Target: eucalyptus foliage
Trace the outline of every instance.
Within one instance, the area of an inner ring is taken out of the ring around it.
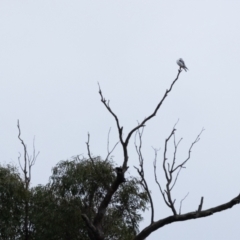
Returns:
[[[25,239],[24,232],[24,220],[25,216],[24,207],[24,203],[27,198],[29,207],[28,216],[29,222],[28,227],[29,234],[28,239],[35,240],[49,239],[50,240],[69,240],[67,239],[85,240],[89,239],[87,228],[81,214],[86,214],[92,221],[99,206],[116,175],[114,162],[108,160],[104,161],[99,158],[89,159],[74,157],[73,159],[59,162],[53,169],[48,184],[44,185],[40,185],[28,189],[24,188],[24,181],[17,169],[10,165],[0,166],[0,239],[9,240]],[[106,239],[130,239],[135,236],[138,231],[139,222],[142,221],[141,212],[147,209],[148,200],[146,192],[142,189],[138,179],[130,176],[119,188],[117,192],[113,195],[111,203],[108,207],[102,226]]]
[[[7,240],[12,240],[21,239],[22,235],[23,220],[24,212],[24,206],[23,202],[26,196],[26,193],[24,189],[24,185],[17,168],[13,166],[9,165],[3,166],[0,165],[0,239]]]
[[[114,164],[111,160],[103,161],[99,157],[92,159],[87,159],[76,157],[69,161],[63,161],[57,164],[53,169],[50,181],[49,188],[59,207],[62,206],[65,210],[65,218],[69,215],[68,226],[66,229],[74,228],[71,233],[76,232],[76,236],[75,239],[82,239],[87,238],[87,229],[81,217],[81,214],[86,214],[92,221],[99,206],[116,175],[114,168]],[[131,176],[125,183],[121,185],[119,189],[113,197],[111,203],[108,207],[102,226],[106,239],[120,239],[123,234],[129,238],[133,237],[138,231],[138,223],[142,220],[141,211],[145,210],[147,206],[148,200],[146,192],[142,189],[138,179]]]

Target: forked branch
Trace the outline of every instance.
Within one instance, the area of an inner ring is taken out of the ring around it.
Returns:
[[[111,185],[109,189],[101,203],[98,209],[98,211],[94,219],[93,224],[99,231],[101,228],[101,222],[105,214],[107,208],[110,202],[113,195],[117,190],[120,184],[124,182],[124,175],[128,168],[127,164],[128,162],[128,144],[131,137],[134,132],[143,127],[144,127],[145,123],[155,116],[169,93],[170,93],[174,85],[178,79],[181,72],[181,67],[178,71],[177,77],[175,79],[171,84],[169,89],[167,89],[164,95],[160,101],[157,105],[152,114],[151,114],[146,118],[137,126],[132,129],[128,134],[124,142],[123,137],[123,128],[120,124],[119,120],[117,116],[111,108],[110,105],[109,101],[106,100],[103,95],[99,84],[98,83],[99,89],[99,94],[101,98],[101,101],[109,112],[114,118],[117,126],[119,138],[119,140],[122,146],[123,152],[123,163],[121,168],[118,168],[117,176],[113,183]],[[153,220],[153,215],[152,218]]]
[[[197,136],[194,142],[193,141],[189,149],[188,154],[188,155],[185,161],[184,161],[172,170],[173,173],[175,171],[179,168],[183,168],[187,161],[190,159],[191,155],[191,151],[193,147],[200,139],[200,137],[202,133],[205,129],[203,128],[199,134]]]
[[[98,84],[99,88],[99,92],[101,99],[101,101],[110,113],[114,118],[116,122],[119,136],[119,139],[122,145],[124,145],[124,142],[122,136],[123,127],[120,127],[120,125],[119,120],[117,116],[112,110],[110,106],[110,101],[107,101],[103,96],[100,86],[99,82]]]
[[[148,197],[150,201],[151,211],[151,225],[154,221],[154,207],[152,199],[148,185],[146,180],[144,176],[144,168],[143,166],[144,160],[143,158],[141,148],[142,150],[142,137],[144,129],[144,127],[143,126],[141,133],[139,129],[137,131],[135,137],[135,141],[134,143],[136,151],[138,155],[140,169],[134,166],[134,167],[137,171],[141,179],[141,184],[146,192],[147,192]],[[139,144],[138,146],[136,142],[136,137],[138,134]]]
[[[145,123],[155,116],[156,116],[157,113],[164,101],[168,95],[168,93],[170,93],[174,85],[178,79],[181,72],[181,68],[179,68],[177,76],[170,86],[170,88],[166,90],[166,91],[164,95],[153,112],[152,114],[151,114],[146,118],[139,124],[129,132],[127,136],[125,141],[125,145],[127,146],[130,139],[133,133],[137,130],[142,127],[144,127]]]
[[[181,68],[179,68],[177,76],[170,86],[166,91],[162,98],[155,109],[154,110],[152,114],[151,114],[129,132],[124,142],[123,137],[123,127],[120,126],[119,120],[117,116],[113,111],[110,106],[110,102],[105,99],[102,93],[99,83],[98,84],[99,88],[99,92],[101,99],[101,101],[110,113],[114,118],[116,122],[119,136],[119,139],[121,143],[123,148],[124,157],[123,166],[122,164],[123,169],[126,169],[128,160],[128,154],[127,149],[129,141],[133,133],[137,131],[139,129],[145,126],[145,123],[155,116],[166,98],[171,91],[174,85],[178,79],[181,72],[182,71]]]
[[[166,138],[164,147],[163,160],[163,165],[162,165],[165,176],[166,182],[166,188],[163,190],[160,185],[157,179],[156,168],[157,155],[157,151],[158,150],[154,149],[155,152],[154,167],[155,182],[156,182],[163,197],[165,203],[171,210],[176,217],[177,213],[177,212],[175,208],[175,204],[176,198],[174,201],[172,198],[172,190],[174,187],[176,183],[180,173],[181,169],[185,167],[185,165],[190,158],[191,154],[191,151],[195,143],[196,143],[200,140],[200,136],[204,129],[202,129],[200,133],[197,136],[197,137],[192,143],[188,151],[188,155],[186,159],[181,163],[175,167],[178,147],[182,139],[182,138],[178,141],[176,141],[176,137],[175,135],[176,129],[175,127],[177,123],[176,123],[173,128],[169,136]],[[174,147],[174,151],[172,160],[171,164],[168,160],[167,155],[169,141],[173,138]],[[180,204],[182,204],[183,199]],[[181,205],[180,207],[180,212],[181,210]]]
[[[185,196],[180,202],[179,215],[181,214],[182,204],[183,202],[189,194],[189,191]]]
[[[169,208],[170,206],[165,196],[165,193],[162,188],[157,178],[156,168],[157,154],[159,150],[160,149],[157,149],[153,148],[155,153],[154,162],[153,161],[154,170],[155,182],[156,182],[163,197],[165,203]]]
[[[187,214],[169,216],[169,217],[162,219],[159,220],[150,225],[142,230],[133,240],[143,240],[147,238],[151,233],[166,225],[170,224],[174,222],[185,221],[193,219],[201,218],[210,216],[214,214],[215,213],[223,211],[231,208],[236,205],[240,203],[240,194],[228,202],[224,204],[199,212],[197,211],[186,213]]]
[[[29,187],[31,179],[31,169],[33,165],[34,165],[39,154],[39,151],[36,155],[35,146],[35,138],[33,141],[33,155],[31,156],[30,157],[27,150],[27,146],[21,137],[21,130],[19,122],[19,119],[17,123],[18,133],[18,138],[20,141],[23,147],[24,154],[23,155],[23,165],[22,167],[21,160],[21,153],[19,153],[19,155],[18,159],[20,167],[23,173],[24,179],[25,196],[24,203],[24,220],[23,224],[25,239],[29,239],[30,234],[29,229],[29,194],[28,196]]]
[[[31,181],[31,169],[32,167],[35,163],[38,156],[40,152],[36,153],[35,148],[35,137],[33,140],[33,155],[29,156],[27,149],[27,146],[21,137],[21,130],[19,121],[19,119],[17,123],[18,133],[18,138],[20,141],[23,147],[23,153],[24,151],[23,158],[23,165],[22,167],[21,160],[21,153],[19,153],[19,155],[18,159],[20,167],[23,172],[25,185],[25,188],[28,189],[30,181]]]
[[[107,157],[106,155],[105,161],[107,161],[109,157],[113,152],[117,146],[119,142],[116,143],[110,151],[109,146],[109,141],[111,129],[110,127],[108,134],[107,147]]]

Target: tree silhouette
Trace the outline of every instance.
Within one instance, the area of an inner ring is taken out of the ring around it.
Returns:
[[[193,146],[200,140],[200,136],[203,130],[199,134],[189,147],[187,158],[180,164],[176,165],[176,155],[179,143],[182,140],[176,141],[175,133],[176,129],[175,126],[165,141],[163,162],[162,166],[166,181],[166,187],[163,189],[157,178],[156,171],[156,162],[158,149],[154,149],[155,153],[154,170],[155,180],[163,197],[165,203],[171,210],[173,214],[171,216],[157,220],[154,219],[154,207],[150,191],[147,184],[144,174],[143,159],[141,150],[143,129],[146,125],[158,112],[169,94],[178,80],[182,70],[180,66],[177,76],[165,93],[151,114],[143,120],[140,123],[127,133],[126,138],[123,137],[123,127],[120,123],[119,117],[110,106],[110,102],[106,100],[99,84],[99,92],[101,101],[107,110],[114,118],[117,126],[119,142],[120,142],[123,154],[122,166],[116,169],[117,174],[115,178],[112,182],[107,192],[103,198],[92,221],[87,214],[82,216],[88,227],[90,239],[95,240],[101,240],[105,239],[104,232],[102,229],[102,225],[107,210],[114,196],[120,187],[125,181],[125,174],[128,168],[129,157],[128,152],[129,142],[133,135],[137,134],[140,143],[137,145],[135,140],[135,146],[139,159],[139,168],[135,167],[136,168],[141,179],[141,184],[146,191],[150,200],[151,212],[151,219],[150,224],[140,231],[132,240],[142,240],[149,236],[153,232],[162,227],[173,222],[184,221],[199,218],[206,217],[218,212],[229,209],[240,202],[240,195],[239,195],[226,203],[206,210],[202,210],[204,197],[200,198],[200,203],[197,209],[189,213],[181,214],[181,205],[178,212],[175,206],[175,200],[172,195],[172,190],[175,185],[181,170],[186,164],[190,158]],[[166,156],[170,139],[173,139],[174,143],[174,152],[172,161],[170,164]],[[90,154],[89,145],[88,145],[88,151]],[[182,202],[186,197],[180,201]]]

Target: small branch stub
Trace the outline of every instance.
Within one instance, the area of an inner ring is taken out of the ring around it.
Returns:
[[[201,212],[203,204],[204,197],[201,197],[201,199],[198,209],[198,213]]]

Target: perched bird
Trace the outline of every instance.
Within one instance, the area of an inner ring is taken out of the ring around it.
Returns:
[[[181,67],[179,68],[183,68],[186,72],[188,69],[185,64],[182,58],[181,57],[178,61],[177,59],[177,64]]]

